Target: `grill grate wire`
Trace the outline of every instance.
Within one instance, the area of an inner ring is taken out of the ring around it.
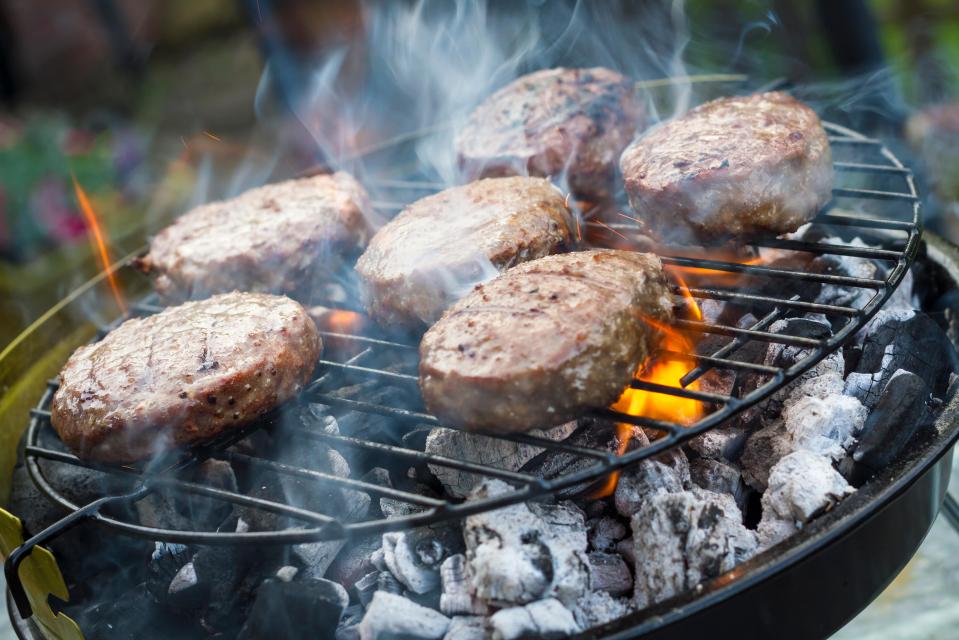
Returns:
[[[198,448],[152,463],[149,468],[99,466],[40,443],[45,434],[53,438],[49,407],[58,382],[51,380],[32,414],[25,441],[24,460],[31,479],[44,494],[71,514],[26,542],[9,557],[5,570],[20,612],[29,616],[30,608],[17,576],[17,567],[30,550],[84,520],[94,520],[118,530],[152,540],[189,544],[288,544],[357,537],[447,521],[525,501],[552,497],[561,491],[592,484],[702,434],[773,394],[837,349],[863,327],[899,285],[917,255],[922,231],[919,199],[911,172],[880,142],[834,124],[824,123],[835,156],[852,149],[857,161],[834,161],[837,175],[855,176],[869,187],[834,187],[834,199],[813,221],[813,225],[869,236],[877,231],[885,246],[879,248],[784,239],[759,240],[751,246],[812,254],[872,259],[889,265],[885,278],[864,278],[679,255],[661,255],[666,267],[709,269],[718,273],[746,275],[757,282],[777,284],[781,295],[712,286],[689,286],[689,294],[698,302],[709,299],[732,302],[756,313],[757,321],[745,328],[714,322],[679,320],[675,325],[685,331],[731,338],[710,354],[663,351],[662,355],[687,358],[696,365],[681,381],[685,387],[714,368],[765,376],[766,381],[742,396],[669,387],[634,379],[632,388],[702,401],[710,407],[700,420],[688,426],[596,407],[587,417],[653,429],[662,434],[647,446],[616,455],[613,451],[525,434],[500,434],[491,436],[586,460],[568,473],[545,477],[433,454],[401,444],[374,441],[323,431],[320,424],[284,427],[284,436],[323,443],[343,452],[368,452],[405,465],[436,465],[511,483],[513,491],[482,499],[457,501],[384,486],[353,477],[342,477],[226,448],[258,429],[269,428],[304,403],[318,403],[338,410],[380,416],[397,424],[437,426],[437,419],[421,410],[336,393],[357,380],[397,385],[418,396],[415,368],[416,346],[361,333],[320,332],[324,340],[353,345],[356,353],[347,358],[320,360],[317,377],[292,405],[273,412],[254,426],[234,432]],[[399,501],[414,507],[408,515],[351,521],[292,504],[198,483],[183,476],[207,457]],[[238,532],[167,529],[147,526],[107,511],[108,504],[130,504],[158,490],[186,493],[285,516],[299,523],[295,528]],[[91,468],[137,481],[132,492],[107,495],[89,505],[76,505],[45,475],[39,461]],[[774,321],[809,311],[843,322],[830,336],[820,339],[769,332]],[[787,369],[736,358],[751,342],[776,343],[804,348],[803,357]],[[861,306],[826,305],[803,297],[801,283],[841,286],[873,293]],[[395,201],[378,203],[394,211],[436,186],[427,181],[395,179],[383,183],[398,192]],[[636,233],[636,225],[617,223],[602,224],[586,219],[589,232]],[[148,315],[161,310],[152,296],[131,307],[131,315]],[[380,366],[384,361],[406,362],[405,371]],[[862,213],[877,203],[884,205],[882,214]],[[906,188],[895,192],[885,183],[896,179]],[[834,210],[844,200],[854,205],[841,213]],[[871,161],[858,161],[865,153]]]

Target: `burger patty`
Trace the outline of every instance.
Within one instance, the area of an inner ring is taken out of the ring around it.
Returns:
[[[778,91],[741,97],[721,98],[696,107],[683,116],[650,129],[623,152],[620,164],[631,206],[654,237],[667,241],[712,243],[732,238],[744,240],[794,231],[810,219],[830,200],[833,174],[827,136],[816,113],[792,97]]]
[[[671,317],[671,300],[660,261],[655,255],[613,250],[594,250],[546,257],[514,267],[460,300],[424,335],[420,347],[419,380],[426,406],[444,423],[476,430],[499,432],[523,431],[557,425],[576,417],[589,407],[604,407],[616,401],[631,381],[637,368],[658,345],[658,331],[643,321],[646,317],[662,323]]]
[[[361,185],[349,174],[339,172],[331,175],[320,175],[272,184],[250,190],[232,199],[199,206],[182,216],[152,239],[148,255],[138,261],[140,268],[155,277],[155,288],[164,302],[170,304],[236,290],[286,294],[309,304],[315,287],[329,281],[328,275],[337,270],[342,257],[363,250],[370,232],[364,212],[369,210],[368,197]]]
[[[421,328],[436,321],[445,309],[478,283],[485,281],[516,264],[568,249],[572,245],[574,223],[560,192],[546,180],[541,178],[507,177],[483,180],[448,189],[415,202],[377,232],[355,267],[363,282],[367,309],[372,317],[383,326]]]
[[[60,385],[52,401],[51,422],[65,444],[81,458],[117,463],[147,459],[167,449],[208,440],[224,431],[246,425],[298,393],[309,380],[322,348],[317,329],[301,305],[288,298],[264,294],[234,292],[176,306],[151,317],[127,320],[99,342],[77,348],[60,373]]]
[[[557,68],[538,71],[519,78],[496,92],[474,110],[455,142],[461,168],[471,177],[513,175],[564,176],[572,192],[589,197],[600,197],[608,194],[614,181],[617,157],[643,124],[643,111],[631,80],[606,68],[576,69]]]

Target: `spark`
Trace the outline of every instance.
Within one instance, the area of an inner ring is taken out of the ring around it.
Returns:
[[[219,142],[221,141],[221,138],[208,131],[203,131],[204,135],[213,140]]]
[[[576,227],[577,234],[577,238],[580,242],[583,239],[581,229],[579,215],[574,215]]]
[[[567,193],[564,200],[564,207],[568,209],[569,207],[569,202],[571,194],[572,193]]]
[[[617,211],[617,215],[621,215],[620,216],[635,222],[638,224],[642,225],[643,224],[641,220],[637,218],[628,215],[620,211]]]
[[[623,234],[616,230],[600,220],[597,219],[593,221],[602,226],[620,237],[628,242],[631,240]]]
[[[123,314],[127,314],[127,307],[121,294],[113,272],[111,268],[111,262],[107,246],[102,234],[98,220],[87,195],[78,182],[75,176],[71,171],[71,178],[73,183],[75,194],[91,238],[91,242],[99,256],[102,267],[107,273],[108,282],[117,305]]]

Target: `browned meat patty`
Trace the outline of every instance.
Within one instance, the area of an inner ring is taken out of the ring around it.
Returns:
[[[229,293],[167,309],[149,318],[127,320],[99,342],[78,348],[64,366],[52,405],[52,424],[66,445],[82,458],[117,463],[148,459],[166,449],[204,441],[225,431],[245,425],[297,394],[308,381],[322,348],[317,329],[301,305],[285,297],[251,293]]]
[[[535,176],[564,176],[571,191],[587,197],[601,197],[608,194],[614,181],[617,158],[636,132],[644,127],[643,109],[634,89],[634,81],[606,68],[575,69],[557,68],[538,71],[522,77],[497,91],[474,110],[456,139],[456,147],[461,167],[470,176],[530,175]]]
[[[162,299],[169,304],[236,290],[286,294],[308,304],[315,287],[329,280],[328,274],[338,269],[341,256],[361,252],[371,231],[364,213],[369,210],[368,197],[361,185],[349,174],[339,172],[331,175],[320,175],[272,184],[250,190],[232,199],[199,206],[184,215],[152,239],[149,254],[139,261],[139,267],[155,277],[155,286]]]
[[[772,92],[741,97],[721,98],[696,107],[683,116],[650,129],[622,153],[621,168],[631,205],[653,236],[666,241],[713,243],[731,238],[746,239],[791,232],[812,218],[831,199],[832,175],[831,157],[827,136],[815,112],[787,94]]]
[[[658,332],[642,320],[645,316],[664,323],[671,317],[671,301],[661,263],[655,255],[606,249],[544,257],[515,267],[475,290],[450,308],[424,336],[420,346],[420,386],[427,407],[444,423],[475,430],[508,432],[555,426],[578,416],[589,407],[604,407],[616,401],[630,382],[638,366],[658,346]]]
[[[564,203],[564,196],[546,180],[541,178],[508,177],[482,180],[449,189],[416,201],[376,233],[355,267],[363,281],[368,311],[381,325],[390,327],[421,328],[436,321],[445,309],[479,283],[514,265],[567,249],[572,245],[574,221]]]

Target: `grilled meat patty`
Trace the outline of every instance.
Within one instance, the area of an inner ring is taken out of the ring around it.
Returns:
[[[574,223],[560,192],[544,178],[506,177],[483,180],[448,189],[415,202],[377,232],[355,267],[363,282],[367,308],[371,316],[382,326],[420,329],[436,321],[445,309],[478,283],[489,279],[513,265],[567,249],[572,245]]]
[[[301,305],[285,297],[252,293],[225,293],[202,301],[188,302],[147,318],[127,320],[102,340],[76,349],[60,373],[60,385],[52,401],[51,422],[65,444],[81,458],[117,463],[147,459],[168,448],[204,441],[221,433],[248,424],[293,396],[308,382],[322,347],[317,329]]]
[[[474,110],[455,141],[460,165],[469,176],[531,175],[536,176],[565,176],[571,191],[587,197],[606,196],[612,187],[618,156],[637,131],[643,128],[643,111],[631,80],[614,71],[603,68],[577,69],[556,68],[538,71],[519,78],[496,92]]]
[[[741,97],[721,98],[696,107],[683,116],[650,129],[622,153],[621,168],[631,205],[653,236],[666,241],[713,243],[727,239],[748,239],[791,232],[815,216],[818,210],[830,200],[833,174],[828,138],[815,112],[787,94],[772,92]]]
[[[574,418],[590,407],[604,407],[616,401],[630,382],[638,366],[658,344],[658,332],[642,320],[645,316],[664,323],[671,317],[671,300],[660,261],[655,255],[613,250],[595,250],[550,256],[519,265],[476,289],[450,308],[425,334],[420,345],[420,386],[427,407],[443,422],[480,431],[509,432],[554,426]]]
[[[156,289],[164,302],[170,304],[236,290],[286,294],[309,304],[315,287],[329,280],[328,275],[338,269],[341,257],[362,251],[370,232],[364,212],[369,209],[367,193],[350,174],[339,172],[331,175],[320,175],[272,184],[250,190],[232,199],[202,205],[185,214],[153,238],[148,255],[138,261],[141,269],[154,276]]]

